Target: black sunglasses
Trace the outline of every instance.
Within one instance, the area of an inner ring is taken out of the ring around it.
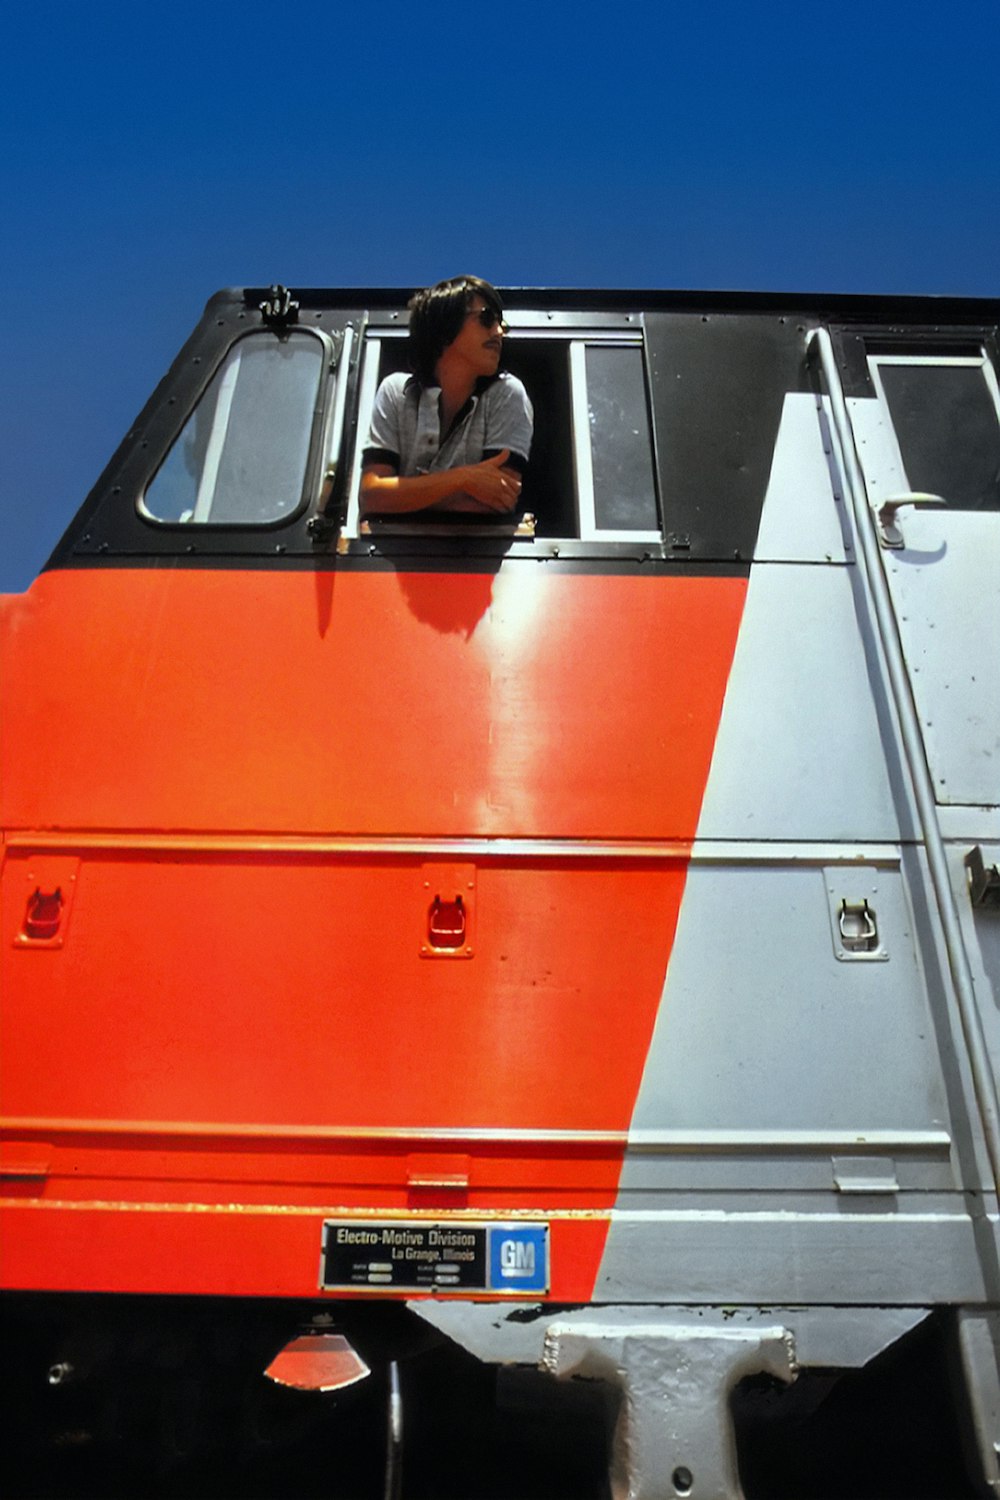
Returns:
[[[495,326],[499,325],[501,333],[505,335],[509,330],[509,325],[499,313],[487,307],[480,310],[470,309],[466,317],[472,316],[476,317],[484,329],[490,330]]]

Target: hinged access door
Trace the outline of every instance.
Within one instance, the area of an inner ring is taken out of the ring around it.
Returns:
[[[865,382],[854,382],[848,404],[922,731],[937,802],[995,807],[1000,801],[1000,401],[994,340],[945,346],[930,337],[906,349],[886,338],[865,336]]]

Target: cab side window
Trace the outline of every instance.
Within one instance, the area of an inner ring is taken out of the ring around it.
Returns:
[[[587,342],[572,345],[573,382],[581,535],[607,538],[659,540],[659,527],[652,455],[652,438],[647,403],[641,344],[619,345]]]
[[[237,340],[229,350],[147,488],[139,507],[147,519],[170,524],[270,525],[287,520],[307,498],[311,485],[316,426],[320,418],[328,353],[322,335],[298,330],[284,335],[256,331]]]
[[[941,496],[951,509],[1000,511],[1000,400],[995,372],[985,355],[925,357],[899,355],[875,355],[871,357],[872,377],[885,398],[906,479],[913,490]]]
[[[534,436],[518,512],[532,515],[534,536],[600,542],[661,542],[661,535],[643,341],[639,330],[538,329],[512,311],[512,328],[504,348],[504,367],[523,381],[534,407]],[[347,535],[367,527],[359,512],[360,464],[377,383],[390,372],[407,368],[404,329],[372,329],[365,343],[358,416],[358,443],[348,506]],[[423,529],[425,522],[396,518],[371,524],[381,532]],[[441,517],[429,518],[440,527]]]

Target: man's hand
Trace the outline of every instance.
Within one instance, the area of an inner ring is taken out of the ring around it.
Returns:
[[[514,468],[506,467],[510,458],[510,449],[505,449],[496,455],[477,464],[465,466],[454,472],[463,491],[474,498],[484,509],[505,513],[515,508],[521,489],[521,477]]]

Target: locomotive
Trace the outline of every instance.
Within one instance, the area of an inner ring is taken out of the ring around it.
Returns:
[[[505,290],[506,364],[532,395],[536,434],[517,515],[474,527],[447,516],[367,518],[359,501],[362,457],[377,383],[406,364],[405,291],[260,287],[219,292],[30,589],[2,600],[2,1284],[26,1361],[38,1357],[50,1386],[128,1383],[183,1342],[186,1360],[226,1346],[286,1384],[353,1392],[387,1382],[390,1468],[397,1462],[408,1367],[437,1348],[496,1378],[532,1372],[525,1390],[599,1392],[612,1494],[642,1500],[770,1495],[1000,1493],[1000,872],[1000,308],[994,300],[529,289]]]

